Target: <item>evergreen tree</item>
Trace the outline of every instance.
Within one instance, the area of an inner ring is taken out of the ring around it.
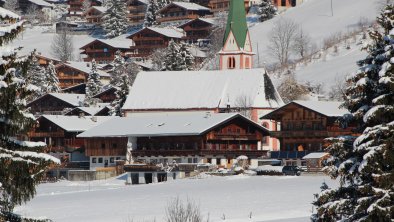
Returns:
[[[86,91],[85,102],[85,106],[89,106],[94,105],[98,102],[97,99],[92,98],[99,93],[100,93],[102,86],[102,84],[100,80],[100,76],[97,70],[96,64],[95,60],[92,60],[92,66],[91,71],[89,74],[88,79],[86,85]]]
[[[108,38],[113,38],[120,35],[125,33],[127,31],[128,23],[126,15],[127,15],[126,5],[124,1],[122,0],[108,0],[106,4],[107,10],[102,18],[102,26],[106,34],[107,39]]]
[[[144,23],[144,27],[150,27],[154,25],[157,25],[156,16],[157,12],[159,9],[159,8],[158,4],[156,0],[149,0],[145,16]]]
[[[45,94],[47,89],[47,82],[45,68],[41,67],[36,56],[36,50],[34,50],[31,55],[31,62],[28,69],[27,74],[27,81],[28,83],[37,87],[37,90],[32,94],[30,99],[34,99],[39,97]]]
[[[22,141],[17,139],[17,135],[24,135],[35,123],[35,119],[32,114],[28,113],[26,106],[26,99],[32,92],[32,90],[36,88],[26,82],[25,78],[28,67],[29,60],[17,58],[17,51],[4,45],[13,40],[21,31],[23,23],[17,15],[0,7],[0,22],[3,28],[6,27],[0,37],[0,49],[1,53],[0,66],[0,185],[1,189],[0,202],[0,221],[22,221],[22,218],[12,213],[14,207],[31,199],[36,193],[35,187],[42,179],[45,175],[45,170],[51,165],[55,163],[60,163],[58,159],[42,153],[46,143],[38,142],[39,143]]]
[[[112,87],[116,88],[116,99],[111,103],[110,108],[110,115],[115,116],[121,116],[121,109],[125,102],[129,93],[129,87],[131,87],[135,79],[137,72],[138,74],[138,69],[135,64],[131,60],[126,63],[119,50],[117,51],[113,63],[113,69],[111,73],[111,83]]]
[[[277,16],[277,8],[273,5],[272,0],[262,0],[262,1],[259,6],[260,21],[263,22],[267,20],[272,19],[276,14]]]
[[[193,69],[194,61],[194,57],[191,55],[189,46],[187,44],[183,43],[178,44],[172,40],[171,40],[165,54],[164,61],[164,66],[163,70],[170,71],[192,70]]]
[[[60,92],[61,90],[59,86],[59,79],[58,79],[55,67],[52,61],[51,60],[46,70],[46,77],[47,87],[46,91],[47,93],[51,93]]]
[[[317,208],[317,213],[311,216],[314,221],[394,221],[394,215],[394,81],[394,28],[394,6],[389,4],[377,19],[382,31],[370,31],[370,36],[373,41],[366,49],[369,55],[365,59],[358,62],[360,70],[348,79],[351,84],[346,91],[344,106],[349,110],[351,114],[343,117],[342,121],[346,123],[351,120],[358,124],[358,131],[361,135],[357,137],[347,136],[327,139],[332,144],[327,148],[333,156],[328,162],[327,170],[333,178],[340,177],[340,187],[335,189],[326,189],[317,195],[314,204]]]
[[[158,9],[160,9],[164,7],[172,2],[171,0],[157,0]]]

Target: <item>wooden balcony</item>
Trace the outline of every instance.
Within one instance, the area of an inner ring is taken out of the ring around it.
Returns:
[[[217,156],[215,155],[238,156],[242,155],[259,156],[265,156],[268,152],[264,150],[135,150],[131,152],[133,156],[141,157],[146,156],[157,156],[155,157],[162,156],[201,156],[212,155]]]
[[[28,136],[29,138],[38,137],[64,137],[64,133],[63,131],[60,131],[56,132],[28,132]]]
[[[171,21],[186,20],[192,20],[200,17],[198,16],[200,15],[185,15],[181,16],[176,16],[162,17],[157,20],[160,22],[167,22]]]
[[[277,138],[305,138],[323,137],[325,138],[330,136],[328,131],[318,130],[305,130],[303,131],[276,131],[270,132],[271,136]]]
[[[216,133],[214,134],[210,134],[207,139],[210,140],[258,140],[257,136],[254,134],[246,134],[228,133]]]

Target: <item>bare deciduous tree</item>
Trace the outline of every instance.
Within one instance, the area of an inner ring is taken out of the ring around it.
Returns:
[[[73,50],[74,52],[73,38],[71,34],[70,36],[70,32],[65,26],[60,32],[55,35],[52,41],[51,48],[51,54],[55,57],[64,62],[69,61],[73,59]]]
[[[311,39],[309,35],[308,34],[304,32],[304,30],[300,27],[294,39],[293,48],[292,46],[293,51],[297,54],[303,59],[306,57],[309,52],[310,47],[311,43]]]
[[[328,96],[330,100],[341,101],[343,101],[345,96],[346,89],[348,86],[348,84],[345,78],[338,76],[337,76],[334,81],[334,83],[331,87],[329,93],[328,91]]]
[[[278,61],[282,66],[287,65],[291,51],[294,39],[296,35],[299,28],[298,24],[288,19],[279,19],[275,24],[269,35],[270,46],[269,44],[268,48],[270,52]]]
[[[246,117],[251,118],[251,110],[252,102],[251,98],[244,94],[240,95],[235,99],[235,104],[234,104],[237,109],[239,109],[239,113]]]
[[[289,72],[284,78],[280,84],[278,88],[278,91],[285,103],[290,102],[294,100],[301,99],[308,94],[309,91],[308,91],[307,87],[297,82],[294,73]]]
[[[201,213],[200,207],[193,201],[189,199],[187,199],[186,203],[185,203],[177,197],[178,198],[176,198],[172,200],[167,204],[166,211],[165,221],[168,222],[202,222],[204,221],[209,222],[209,218],[205,220]]]

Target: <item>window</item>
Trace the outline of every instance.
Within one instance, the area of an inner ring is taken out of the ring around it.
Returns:
[[[269,124],[267,122],[263,122],[262,125],[264,127],[268,129],[269,128]]]
[[[286,0],[281,0],[281,6],[286,6]]]
[[[98,163],[103,163],[103,158],[99,157],[101,158],[98,158]]]
[[[207,163],[211,163],[212,162],[211,158],[207,158]]]
[[[102,143],[101,146],[102,149],[105,149],[105,143]]]
[[[228,69],[234,69],[235,67],[235,58],[233,57],[229,57],[228,60]]]
[[[110,163],[114,163],[114,157],[111,157],[110,159]]]
[[[245,59],[245,67],[246,69],[250,69],[250,59],[251,58],[247,57]]]
[[[120,160],[120,157],[116,157],[116,160]]]
[[[264,136],[262,139],[263,146],[264,145],[268,145],[269,143],[269,137],[268,136]]]
[[[97,162],[97,158],[92,158],[92,163],[96,163]]]
[[[117,148],[117,144],[115,143],[113,143],[112,146],[112,148],[116,149]]]

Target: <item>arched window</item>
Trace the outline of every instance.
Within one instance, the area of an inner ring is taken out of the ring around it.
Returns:
[[[229,57],[228,60],[228,69],[234,69],[235,67],[235,58],[233,57]]]
[[[267,122],[263,122],[262,125],[264,127],[268,129],[269,128],[269,124]]]

